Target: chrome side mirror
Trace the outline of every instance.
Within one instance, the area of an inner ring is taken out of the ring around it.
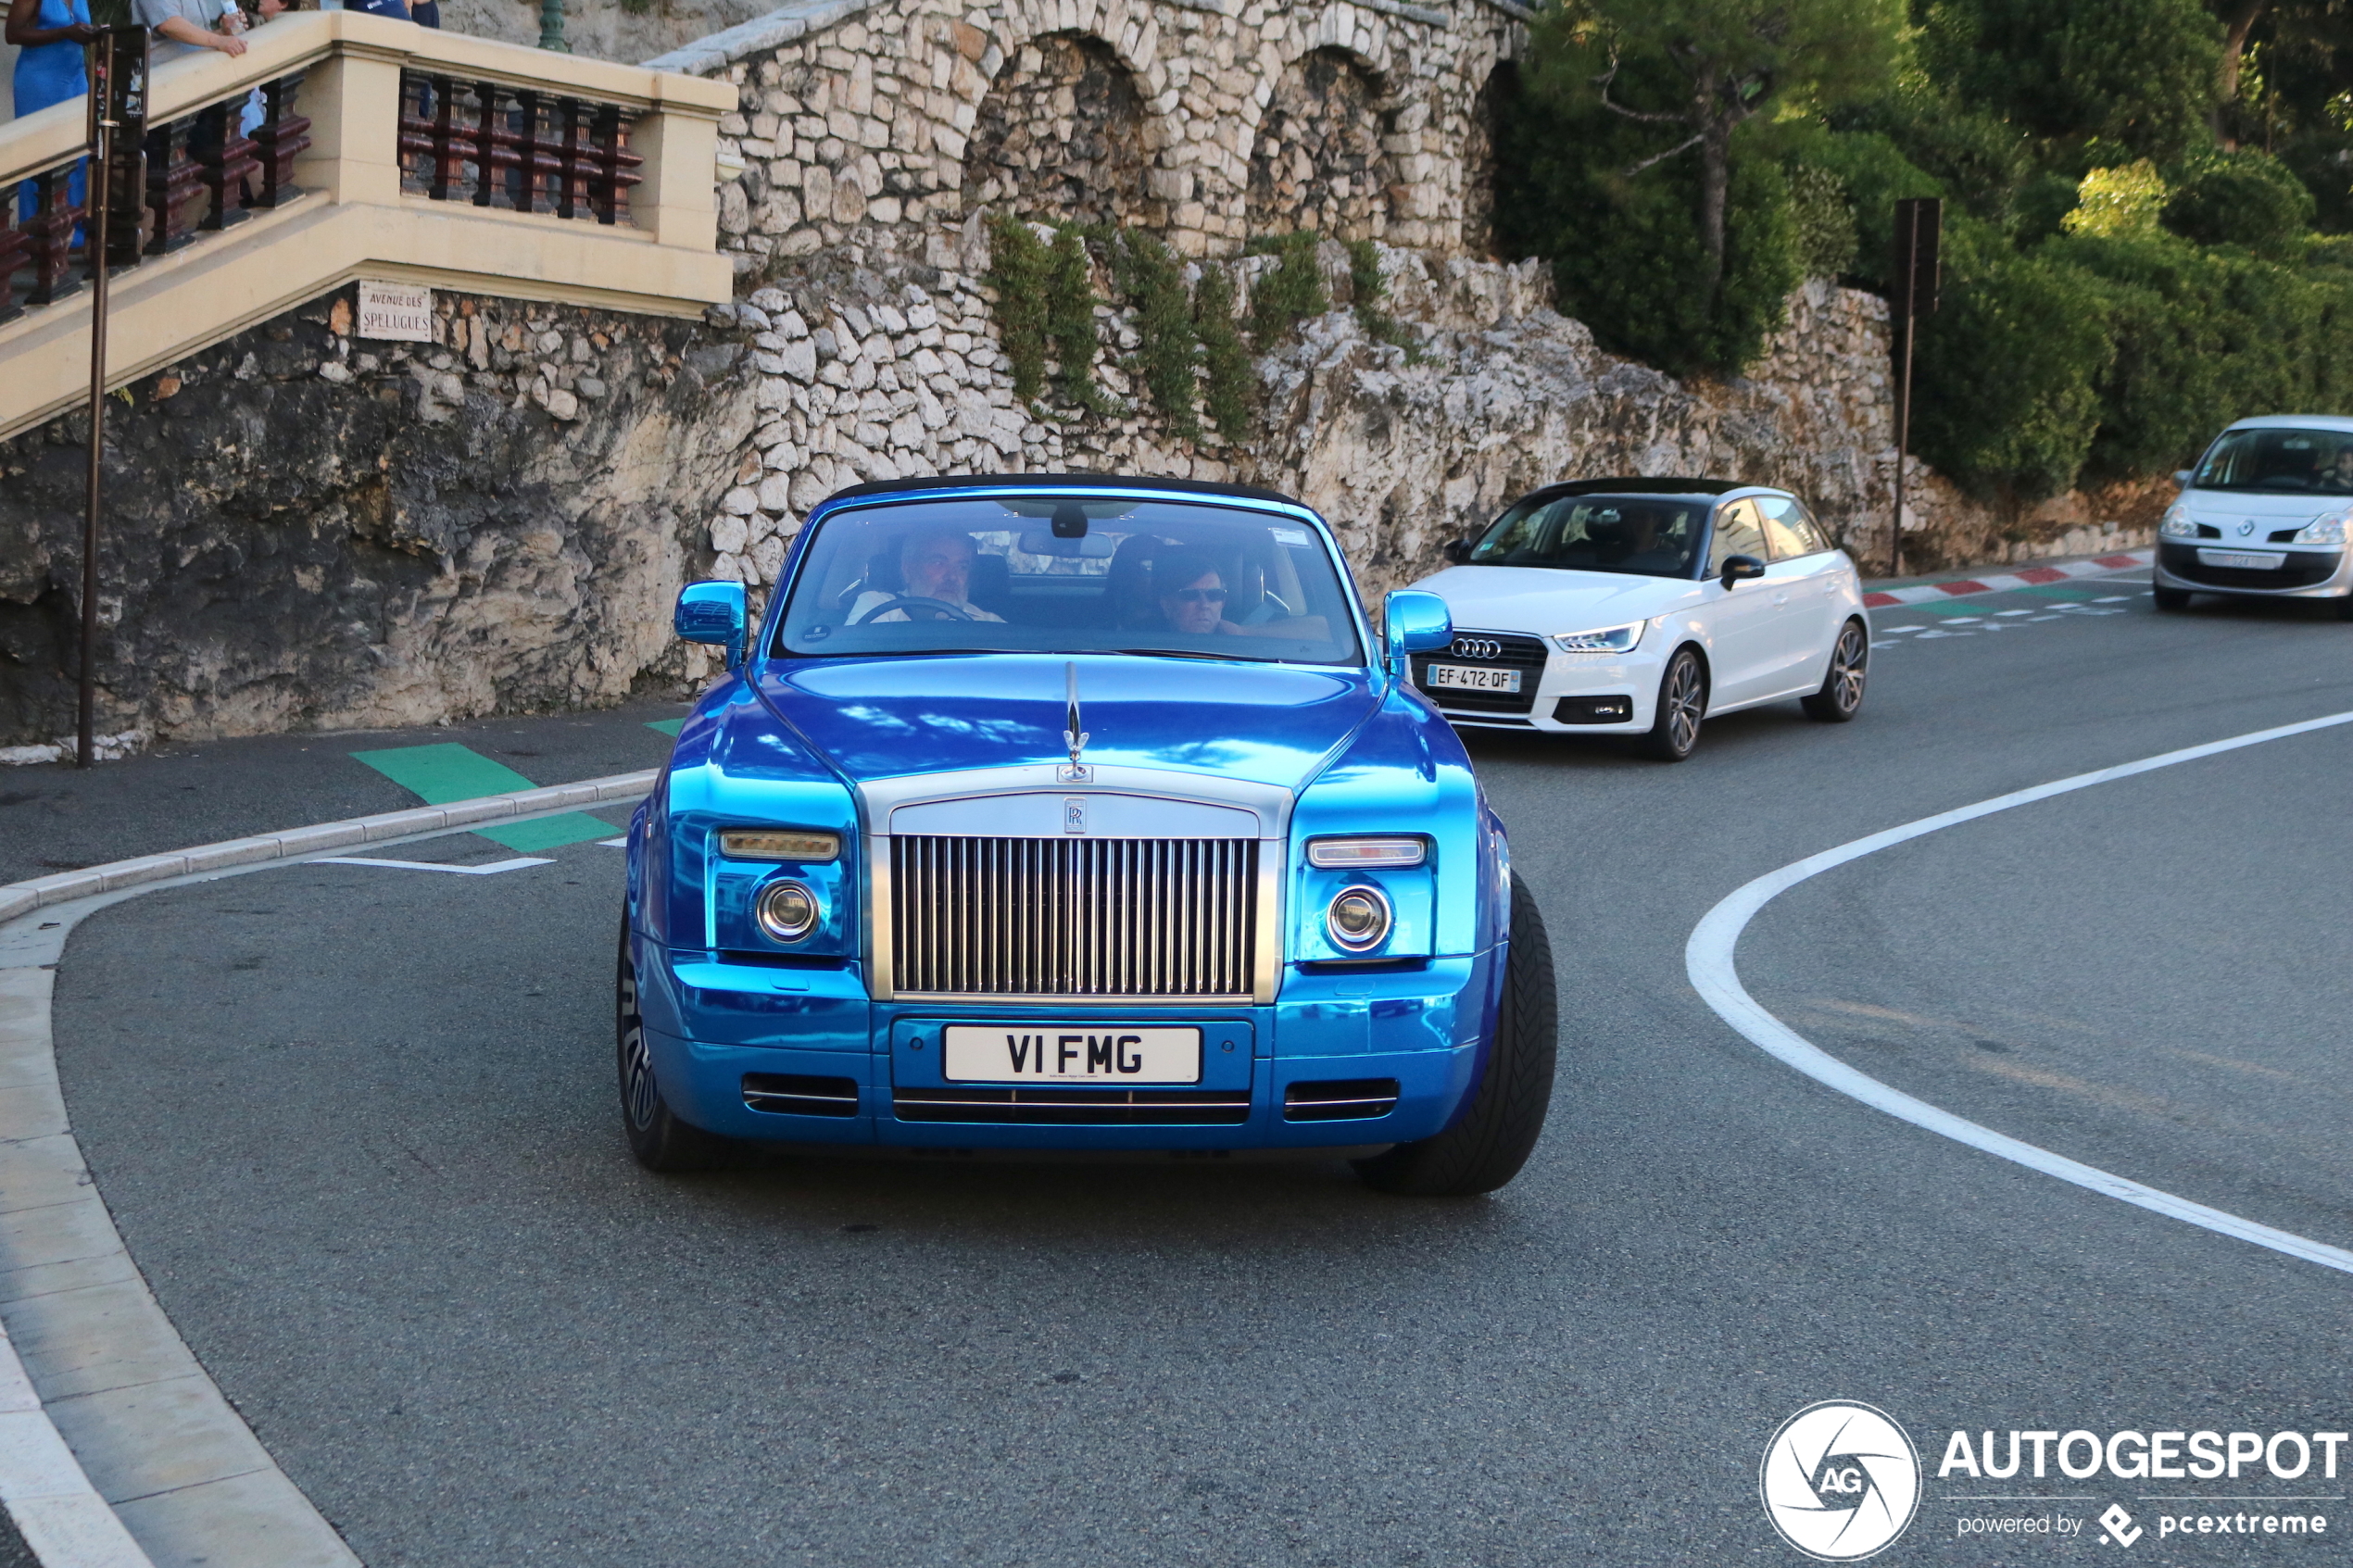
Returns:
[[[1410,589],[1390,592],[1384,602],[1383,617],[1388,667],[1393,677],[1402,681],[1408,677],[1410,654],[1441,650],[1451,644],[1453,634],[1451,613],[1444,600],[1433,593]]]
[[[705,581],[686,584],[680,592],[673,621],[677,634],[684,640],[725,647],[727,669],[732,672],[744,663],[748,625],[748,605],[745,588],[740,582]]]

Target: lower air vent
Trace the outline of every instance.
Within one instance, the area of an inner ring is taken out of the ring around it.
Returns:
[[[900,1088],[894,1091],[894,1113],[900,1122],[1055,1125],[1239,1125],[1248,1120],[1251,1103],[1250,1091],[1056,1088],[978,1088],[952,1085],[942,1088]]]
[[[1295,1082],[1287,1090],[1283,1119],[1294,1123],[1370,1119],[1384,1116],[1395,1108],[1401,1088],[1397,1079],[1378,1079]]]
[[[747,1107],[756,1111],[810,1116],[849,1117],[858,1114],[859,1096],[857,1081],[845,1077],[763,1073],[749,1073],[742,1080],[742,1097]]]

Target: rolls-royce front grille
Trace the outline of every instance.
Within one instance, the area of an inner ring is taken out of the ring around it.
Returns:
[[[895,990],[902,996],[1248,997],[1252,990],[1258,844],[1252,839],[1027,838],[898,834],[891,839],[891,936]]]

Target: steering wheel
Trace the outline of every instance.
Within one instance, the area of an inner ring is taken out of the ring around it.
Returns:
[[[861,625],[872,622],[885,613],[900,608],[921,608],[938,612],[937,618],[969,621],[974,618],[962,608],[950,602],[929,597],[914,596],[900,596],[889,599],[854,619],[849,624]]]

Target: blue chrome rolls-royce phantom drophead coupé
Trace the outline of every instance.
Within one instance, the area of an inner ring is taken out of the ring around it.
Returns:
[[[712,1165],[741,1140],[1000,1149],[1206,1150],[1322,1148],[1346,1151],[1377,1187],[1420,1194],[1489,1191],[1514,1176],[1541,1134],[1554,1070],[1554,979],[1543,928],[1453,730],[1405,679],[1407,657],[1450,642],[1445,606],[1429,594],[1392,593],[1376,636],[1325,521],[1281,495],[1235,486],[1081,474],[926,479],[854,486],[812,511],[756,630],[740,583],[691,583],[676,609],[682,636],[726,646],[728,674],[701,698],[631,830],[615,1010],[623,1126],[637,1159],[657,1171]]]

